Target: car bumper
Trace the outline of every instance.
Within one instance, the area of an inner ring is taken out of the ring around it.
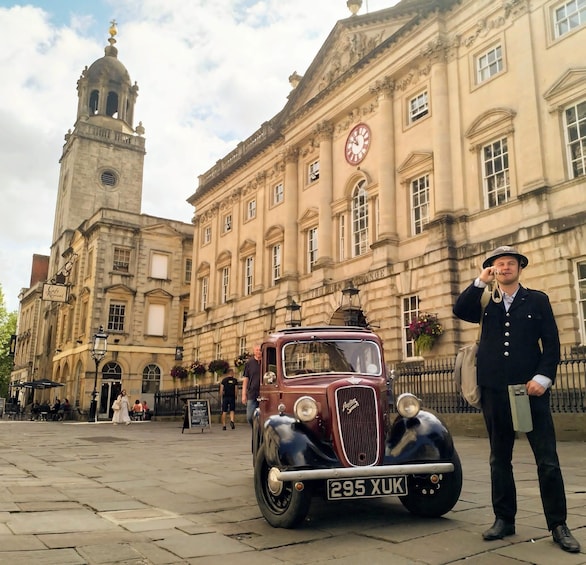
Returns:
[[[353,467],[318,469],[290,470],[277,470],[275,473],[275,479],[282,481],[300,481],[333,479],[394,476],[449,473],[454,472],[454,467],[453,463],[421,463],[422,464],[387,465],[372,467]]]

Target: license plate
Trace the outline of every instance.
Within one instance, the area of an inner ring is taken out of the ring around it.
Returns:
[[[336,500],[358,498],[369,498],[389,496],[393,495],[398,496],[407,495],[407,485],[406,476],[395,476],[391,477],[377,477],[342,479],[328,479],[327,484],[327,498],[330,500]]]

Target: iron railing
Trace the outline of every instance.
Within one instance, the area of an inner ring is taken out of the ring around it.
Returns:
[[[210,410],[212,414],[221,414],[221,401],[219,393],[219,385],[215,384],[199,385],[158,392],[155,395],[154,412],[155,416],[182,416],[184,408],[184,400],[189,399],[207,399],[210,406]],[[246,407],[237,401],[235,413],[246,414]]]
[[[395,370],[393,389],[395,396],[405,392],[411,392],[421,399],[424,406],[438,413],[475,413],[480,411],[467,404],[460,394],[453,378],[454,360],[441,360],[400,364]],[[571,351],[565,351],[560,362],[555,383],[551,391],[551,408],[554,413],[586,413],[586,353],[581,347]],[[155,416],[179,416],[183,414],[184,398],[208,399],[212,414],[218,414],[222,411],[218,384],[212,384],[181,388],[155,393]],[[237,414],[244,414],[247,408],[237,401],[236,410]]]
[[[454,359],[423,362],[406,363],[396,367],[393,388],[395,395],[405,392],[411,392],[420,398],[424,406],[439,413],[472,413],[480,411],[466,403],[461,396],[453,379]],[[551,390],[551,408],[554,413],[586,413],[586,355],[580,350],[565,351],[559,364],[555,383]]]

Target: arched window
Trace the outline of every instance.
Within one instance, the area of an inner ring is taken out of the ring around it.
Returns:
[[[108,93],[106,108],[106,114],[112,117],[116,117],[115,115],[118,111],[118,96],[116,92],[112,91]]]
[[[89,113],[90,115],[94,115],[98,113],[99,105],[99,91],[97,90],[93,90],[90,95],[89,104]]]
[[[366,253],[369,247],[368,240],[368,210],[367,193],[364,187],[366,180],[364,179],[358,182],[353,192],[352,201],[352,221],[353,243],[353,256],[358,256]]]
[[[119,364],[115,362],[109,362],[104,365],[102,372],[102,379],[122,380],[122,370]]]
[[[161,369],[157,365],[153,364],[148,364],[144,369],[142,375],[142,393],[153,394],[158,393],[160,388],[161,374]]]

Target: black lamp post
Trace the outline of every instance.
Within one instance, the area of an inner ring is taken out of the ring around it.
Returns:
[[[344,322],[346,326],[364,326],[362,318],[363,317],[359,302],[358,293],[359,295],[359,289],[353,286],[351,280],[342,291],[342,308],[344,315]]]
[[[95,362],[95,369],[94,382],[90,407],[88,422],[97,422],[97,388],[98,370],[99,364],[104,357],[107,351],[107,341],[108,335],[104,331],[103,326],[100,326],[99,331],[94,336],[93,346],[91,352],[91,356]]]
[[[302,306],[294,301],[296,300],[291,299],[290,303],[285,306],[287,312],[287,316],[286,323],[288,327],[297,327],[301,326],[301,315],[300,311]]]

